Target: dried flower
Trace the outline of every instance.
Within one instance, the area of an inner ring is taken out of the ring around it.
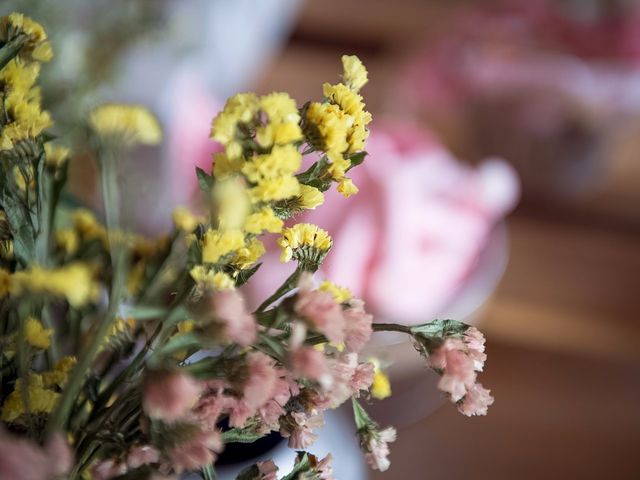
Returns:
[[[213,296],[213,308],[215,319],[223,326],[225,334],[230,340],[244,346],[250,345],[255,341],[257,333],[257,328],[253,317],[247,310],[244,299],[238,291],[234,290],[216,291]]]
[[[152,418],[159,419],[165,422],[170,423],[184,417],[187,413],[197,403],[202,387],[193,379],[186,374],[175,371],[155,371],[147,374],[144,384],[143,401],[144,412]]]
[[[156,118],[145,108],[141,106],[116,104],[106,104],[94,109],[90,115],[90,125],[98,135],[107,139],[111,138],[129,145],[141,144],[150,145],[158,144],[162,139],[162,131]]]

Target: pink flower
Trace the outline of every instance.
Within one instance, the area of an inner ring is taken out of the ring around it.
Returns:
[[[480,415],[486,415],[487,413],[488,407],[494,403],[494,398],[490,395],[490,391],[484,388],[480,383],[477,383],[468,389],[466,394],[462,402],[458,407],[458,410],[463,414],[467,416]]]
[[[271,459],[264,462],[257,462],[257,466],[260,474],[259,480],[277,480],[277,472],[278,468]]]
[[[375,368],[373,364],[369,362],[358,364],[349,382],[350,387],[353,395],[358,396],[361,390],[367,390],[372,386],[375,370]]]
[[[482,371],[486,361],[487,355],[484,353],[485,349],[485,337],[476,327],[469,327],[465,333],[463,339],[468,351],[467,353],[474,363],[474,369],[477,371]]]
[[[230,340],[242,346],[249,346],[255,341],[257,333],[257,327],[254,318],[248,311],[243,296],[236,290],[226,290],[214,292],[214,314],[216,318],[224,327],[225,333]]]
[[[174,448],[169,454],[170,463],[174,471],[179,474],[188,470],[194,470],[210,464],[217,458],[216,454],[222,451],[223,445],[219,432],[215,431],[201,431],[192,438]]]
[[[41,447],[30,440],[11,435],[0,426],[0,478],[15,480],[51,480],[68,473],[72,466],[73,461],[71,452],[62,435],[55,434]]]
[[[320,427],[325,424],[321,415],[315,415],[309,416],[303,412],[292,412],[289,416],[285,426],[281,426],[280,433],[284,438],[289,437],[288,446],[293,449],[300,450],[305,449],[315,442],[317,436],[312,429]]]
[[[175,371],[155,371],[149,373],[145,379],[143,395],[143,408],[148,417],[159,419],[171,423],[183,417],[197,402],[201,392],[201,385],[191,377],[183,373]]]
[[[329,454],[319,461],[315,468],[316,471],[319,476],[319,480],[334,480],[333,473],[332,465],[331,464],[332,460],[332,456],[333,455]]]
[[[388,457],[390,453],[388,444],[396,440],[396,431],[393,427],[389,427],[379,432],[372,432],[368,441],[365,447],[367,451],[365,458],[368,464],[374,469],[381,471],[385,471],[389,468],[390,464]]]
[[[98,462],[91,468],[92,480],[109,480],[127,473],[127,468],[126,464],[117,461],[113,459],[107,459]]]
[[[248,419],[254,415],[256,411],[255,409],[250,407],[243,399],[238,399],[234,397],[226,397],[229,415],[229,426],[239,428],[244,427]]]
[[[465,344],[459,339],[448,338],[441,347],[432,354],[429,358],[429,364],[431,367],[442,371],[442,375],[438,385],[439,389],[449,394],[453,402],[457,402],[465,395],[467,388],[471,386],[475,383],[476,377],[473,360],[467,354],[467,350]]]
[[[303,346],[290,353],[289,358],[291,365],[291,370],[296,377],[305,378],[319,382],[324,388],[328,388],[332,382],[332,378],[328,367],[326,358],[322,352],[312,347],[307,346]]]
[[[262,406],[271,399],[275,391],[277,378],[277,374],[273,360],[265,354],[259,352],[251,353],[247,356],[247,362],[249,374],[248,378],[244,385],[243,393],[244,399],[248,406],[254,410]]]
[[[138,468],[145,465],[159,462],[159,452],[154,447],[147,445],[138,445],[131,449],[127,457],[127,466],[132,469]]]
[[[344,341],[345,331],[345,320],[341,306],[337,304],[332,295],[328,292],[316,290],[309,290],[305,288],[301,288],[298,294],[294,307],[295,312],[306,321],[312,328],[325,335],[330,342],[336,343],[340,343]]]
[[[343,312],[345,319],[345,345],[348,352],[359,352],[369,342],[372,332],[372,326],[373,316],[365,312],[364,307],[364,302],[360,300],[351,300],[350,307]]]

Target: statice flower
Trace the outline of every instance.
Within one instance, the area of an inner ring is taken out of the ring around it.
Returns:
[[[143,390],[143,408],[146,414],[153,418],[159,419],[169,423],[173,422],[185,416],[190,409],[196,404],[201,392],[201,387],[196,381],[186,374],[176,371],[156,371],[149,373],[145,379]]]

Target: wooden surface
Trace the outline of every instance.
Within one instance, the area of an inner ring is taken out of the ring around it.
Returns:
[[[483,312],[481,326],[487,335],[489,360],[482,382],[491,388],[497,399],[487,418],[466,419],[448,405],[419,422],[399,430],[399,439],[392,449],[392,470],[386,475],[373,474],[371,478],[404,479],[639,479],[640,471],[635,454],[640,443],[640,227],[640,150],[627,148],[626,154],[613,156],[600,190],[578,201],[555,205],[530,203],[515,212],[509,220],[511,258],[502,282]],[[320,97],[320,83],[337,79],[340,53],[359,53],[370,67],[372,81],[364,93],[374,114],[398,113],[399,106],[390,104],[395,75],[415,41],[437,26],[443,3],[418,0],[391,2],[384,0],[331,0],[307,3],[287,47],[265,71],[255,87],[262,92],[287,89],[300,99]]]

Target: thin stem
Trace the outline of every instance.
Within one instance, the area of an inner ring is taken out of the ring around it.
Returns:
[[[372,327],[374,332],[389,331],[404,333],[409,335],[413,335],[410,327],[403,325],[391,323],[373,323]]]
[[[276,291],[276,292],[269,297],[260,305],[256,311],[256,313],[262,312],[273,303],[280,298],[288,293],[295,288],[302,273],[303,273],[303,269],[299,265],[296,269],[284,282]]]

